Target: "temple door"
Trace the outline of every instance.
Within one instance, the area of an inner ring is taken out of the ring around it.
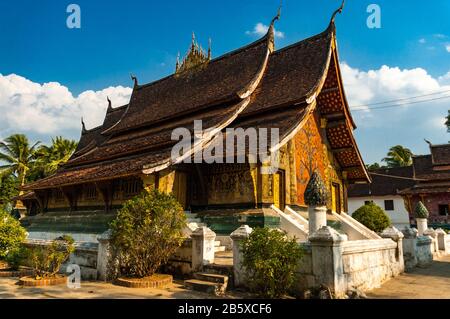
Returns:
[[[341,212],[340,192],[340,185],[336,183],[333,183],[332,186],[332,211],[337,213],[340,214]]]
[[[183,207],[185,210],[186,208],[187,202],[186,197],[187,199],[187,177],[186,173],[178,171],[175,174],[175,179],[173,189],[173,193],[174,195]]]
[[[278,208],[282,210],[284,210],[285,206],[284,197],[285,199],[285,187],[284,176],[284,172],[280,171],[273,175],[273,187],[274,205]]]

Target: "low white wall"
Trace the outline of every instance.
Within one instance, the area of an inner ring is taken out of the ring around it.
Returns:
[[[380,239],[376,240],[367,240],[349,241],[344,243],[343,260],[343,264],[344,274],[346,281],[347,288],[357,288],[364,291],[379,287],[383,283],[389,279],[400,274],[403,270],[403,258],[399,258],[397,243],[390,239]]]
[[[402,242],[403,235],[396,229],[390,233],[384,233],[383,237],[391,235],[393,239],[389,238],[348,241],[346,237],[339,234],[329,227],[323,227],[310,239],[314,242],[306,242],[301,244],[305,253],[300,262],[297,273],[297,279],[294,289],[297,293],[308,289],[317,288],[321,285],[327,286],[339,297],[343,296],[349,289],[356,288],[363,290],[368,290],[378,287],[387,280],[398,275],[404,271],[403,249]]]
[[[359,208],[365,204],[365,201],[373,201],[376,205],[380,206],[384,211],[385,209],[384,200],[393,200],[394,204],[394,211],[386,211],[392,222],[393,226],[399,229],[410,225],[409,214],[405,208],[404,201],[402,197],[398,195],[390,195],[388,196],[378,196],[356,197],[348,197],[348,211],[350,215],[352,214]]]

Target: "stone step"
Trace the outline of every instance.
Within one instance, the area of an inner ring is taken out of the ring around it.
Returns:
[[[201,223],[201,219],[199,218],[188,218],[188,222],[191,223]]]
[[[193,218],[197,218],[197,214],[188,213],[184,214],[187,216],[185,217],[189,219]]]
[[[214,249],[215,252],[224,252],[226,249],[226,247],[224,246],[215,246]]]
[[[219,241],[215,241],[214,244],[215,247],[219,247],[221,244],[221,242]]]
[[[228,281],[229,277],[225,275],[216,274],[210,273],[194,273],[194,275],[193,275],[195,279],[205,281],[222,284],[226,286],[225,287],[228,285]]]
[[[226,288],[225,285],[218,283],[195,279],[189,279],[191,280],[186,280],[184,283],[186,288],[189,289],[196,291],[202,292],[218,296],[224,293]]]

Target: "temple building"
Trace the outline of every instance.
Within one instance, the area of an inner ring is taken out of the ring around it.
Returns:
[[[423,202],[430,214],[429,218],[429,222],[436,224],[450,224],[450,144],[433,145],[429,141],[430,154],[426,155],[413,156],[413,162],[412,169],[415,182],[412,186],[402,190],[398,193],[404,198],[407,209],[410,213],[411,223],[414,223],[414,209],[419,200]]]
[[[303,195],[310,176],[314,170],[319,171],[331,194],[328,205],[329,212],[348,212],[347,189],[350,184],[371,181],[353,136],[356,126],[351,116],[342,81],[336,39],[335,17],[337,10],[323,32],[278,50],[275,46],[274,25],[280,15],[273,19],[266,35],[254,42],[216,58],[212,58],[211,47],[206,53],[194,39],[185,58],[177,61],[175,73],[152,83],[142,84],[133,76],[134,86],[129,104],[114,109],[110,100],[103,123],[100,127],[88,129],[83,125],[78,148],[68,162],[60,167],[56,174],[24,186],[27,193],[21,199],[27,207],[28,215],[24,222],[31,234],[67,232],[97,234],[108,228],[108,224],[122,204],[145,189],[157,188],[161,191],[174,194],[193,220],[205,224],[218,234],[228,235],[241,225],[278,227],[280,218],[273,206],[283,211],[288,206],[298,212],[306,212]],[[184,161],[207,149],[218,138],[224,138],[230,128],[279,129],[279,142],[270,148],[279,158],[278,170],[270,174],[263,174],[265,163],[247,160],[243,163],[199,163]],[[175,128],[185,128],[194,135],[194,121],[200,120],[206,133],[193,141],[194,150],[173,159],[172,149],[179,141],[172,139]]]

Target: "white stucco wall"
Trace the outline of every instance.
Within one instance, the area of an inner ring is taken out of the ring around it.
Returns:
[[[409,219],[409,215],[405,208],[404,201],[401,196],[393,195],[388,196],[354,197],[348,197],[348,207],[350,216],[359,208],[365,204],[365,201],[373,201],[376,205],[380,206],[383,210],[385,209],[384,200],[394,200],[394,211],[386,211],[390,218],[394,226],[401,230],[406,226],[410,226]]]

